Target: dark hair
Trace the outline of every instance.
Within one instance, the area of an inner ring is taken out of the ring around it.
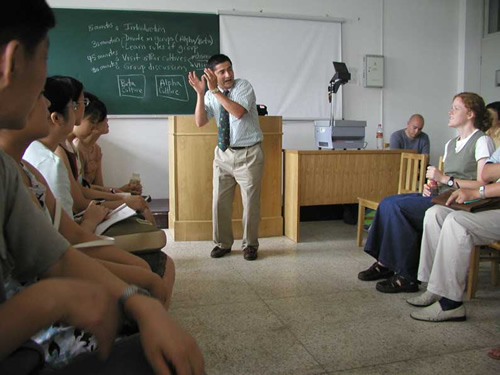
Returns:
[[[10,0],[2,3],[2,9],[0,13],[0,50],[3,50],[8,43],[13,40],[18,40],[25,46],[28,53],[33,54],[38,44],[46,37],[49,30],[55,26],[55,18],[51,9],[47,4],[45,0]]]
[[[486,109],[484,101],[482,97],[475,93],[469,92],[464,92],[458,94],[454,96],[453,100],[458,97],[462,100],[466,108],[471,111],[475,113],[474,127],[484,132],[488,130],[491,125],[491,117],[490,113]]]
[[[83,91],[84,86],[83,86],[82,82],[81,82],[75,78],[68,76],[67,76],[56,75],[51,77],[59,81],[64,81],[70,85],[72,90],[72,100],[77,102],[80,96]]]
[[[97,123],[103,121],[107,116],[107,109],[104,103],[96,96],[88,92],[84,92],[84,97],[89,99],[89,106],[85,107],[84,118],[88,118],[92,123]]]
[[[221,63],[228,62],[232,65],[232,63],[228,56],[227,56],[223,54],[217,54],[212,56],[211,56],[207,62],[206,67],[212,70],[214,70],[216,66],[217,65]]]
[[[72,99],[72,89],[71,84],[64,80],[59,80],[52,77],[48,77],[45,82],[44,93],[45,97],[51,102],[49,109],[49,112],[52,113],[56,112],[62,114],[65,119],[68,113],[68,109],[67,105]]]
[[[500,118],[500,101],[495,101],[497,102],[488,103],[490,104],[486,105],[486,109],[491,109],[496,111]]]

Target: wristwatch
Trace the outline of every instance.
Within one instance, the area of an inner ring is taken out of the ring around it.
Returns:
[[[217,87],[214,89],[209,91],[213,94],[217,94],[216,93],[220,92],[219,88]]]
[[[484,186],[480,186],[479,189],[479,194],[481,199],[486,199],[485,192],[485,186],[483,185]]]
[[[447,184],[447,186],[451,188],[453,187],[455,183],[454,181],[454,177],[452,176],[451,176],[448,181]]]
[[[132,284],[130,284],[123,292],[121,296],[119,297],[118,301],[119,307],[121,311],[125,321],[130,324],[133,323],[128,315],[125,310],[125,304],[128,299],[134,295],[138,294],[150,297],[151,295],[148,290],[141,288],[136,285]]]

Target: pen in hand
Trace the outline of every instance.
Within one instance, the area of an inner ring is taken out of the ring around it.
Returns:
[[[464,204],[468,204],[480,201],[482,200],[479,198],[477,199],[475,199],[464,201]]]

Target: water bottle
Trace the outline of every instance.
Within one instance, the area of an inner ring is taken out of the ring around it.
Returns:
[[[383,131],[382,124],[379,123],[377,128],[376,137],[376,148],[380,150],[384,149],[384,144]]]
[[[132,173],[132,178],[131,176],[129,183],[132,196],[133,195],[138,195],[137,190],[138,192],[138,187],[140,184],[140,174],[138,173]]]
[[[439,195],[438,189],[438,185],[436,181],[431,179],[428,179],[427,183],[429,187],[430,191],[432,197]]]

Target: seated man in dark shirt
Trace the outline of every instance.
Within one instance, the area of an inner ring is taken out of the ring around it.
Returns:
[[[424,126],[424,119],[422,115],[418,114],[413,114],[408,121],[405,129],[398,130],[391,135],[390,142],[390,149],[412,149],[421,154],[429,154],[430,148],[430,143],[428,135],[422,131]]]

